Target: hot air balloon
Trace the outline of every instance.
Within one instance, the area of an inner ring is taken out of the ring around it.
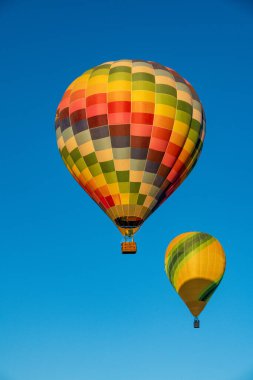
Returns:
[[[187,176],[194,166],[201,151],[205,132],[205,120],[203,108],[193,87],[175,71],[157,63],[140,60],[120,60],[101,64],[87,71],[71,83],[58,106],[55,123],[58,148],[65,164],[72,175],[80,185],[110,218],[127,240],[122,244],[122,251],[130,253],[137,252],[133,236],[143,223],[175,190]]]
[[[221,245],[218,240],[209,234],[198,232],[188,232],[180,235],[173,239],[166,250],[165,261],[165,271],[173,287],[185,303],[194,317],[194,327],[199,329],[199,321],[198,316],[204,308],[220,283],[224,274],[226,263],[225,253]]]

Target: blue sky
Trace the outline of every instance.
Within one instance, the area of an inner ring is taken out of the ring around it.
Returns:
[[[1,62],[1,180],[0,329],[0,380],[126,380],[130,379],[211,380],[253,380],[253,345],[252,226],[252,69],[253,7],[249,1],[224,0],[208,2],[183,0],[179,3],[159,0],[152,3],[142,0],[123,2],[113,0],[92,2],[57,0],[32,2],[8,0],[0,4]],[[65,89],[72,80],[87,69],[102,62],[122,58],[138,58],[156,61],[173,68],[192,83],[202,100],[207,115],[207,133],[203,151],[195,170],[177,191],[143,226],[136,236],[138,251],[137,256],[121,256],[120,251],[121,236],[112,223],[78,186],[64,167],[57,149],[54,132],[54,117],[56,108]],[[201,330],[193,330],[191,314],[173,290],[163,271],[164,252],[169,242],[177,234],[192,230],[209,232],[220,240],[227,254],[227,270],[222,284],[201,316]]]

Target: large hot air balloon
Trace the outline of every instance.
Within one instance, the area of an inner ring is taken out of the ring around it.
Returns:
[[[220,283],[224,274],[226,263],[225,253],[219,241],[212,236],[206,233],[196,232],[189,232],[180,235],[172,240],[167,249],[165,257],[165,271],[173,287],[185,303],[195,318],[194,323],[194,327],[199,328],[199,323],[198,316],[204,308],[216,289]]]
[[[87,71],[75,80],[67,89],[58,107],[55,121],[58,147],[61,155],[68,169],[80,185],[111,219],[125,237],[132,240],[134,234],[142,224],[175,190],[187,176],[195,165],[201,150],[205,132],[205,121],[203,108],[193,87],[174,70],[153,62],[138,60],[121,60],[102,64]],[[133,241],[123,244],[123,251],[136,252],[136,246]]]

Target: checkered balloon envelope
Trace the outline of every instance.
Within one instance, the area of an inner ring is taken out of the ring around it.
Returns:
[[[55,123],[58,147],[62,158],[69,171],[79,184],[109,217],[124,236],[133,236],[142,224],[176,189],[188,175],[193,168],[201,151],[205,133],[205,116],[201,103],[193,87],[175,71],[160,64],[141,60],[120,60],[101,64],[87,71],[71,83],[64,94],[57,110]]]

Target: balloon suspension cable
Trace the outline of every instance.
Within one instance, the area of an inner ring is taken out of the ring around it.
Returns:
[[[194,319],[194,328],[200,328],[200,322],[198,318],[196,316]]]
[[[124,236],[125,242],[130,242],[128,241],[134,242],[134,236],[133,231],[132,229],[128,229],[125,234]]]

